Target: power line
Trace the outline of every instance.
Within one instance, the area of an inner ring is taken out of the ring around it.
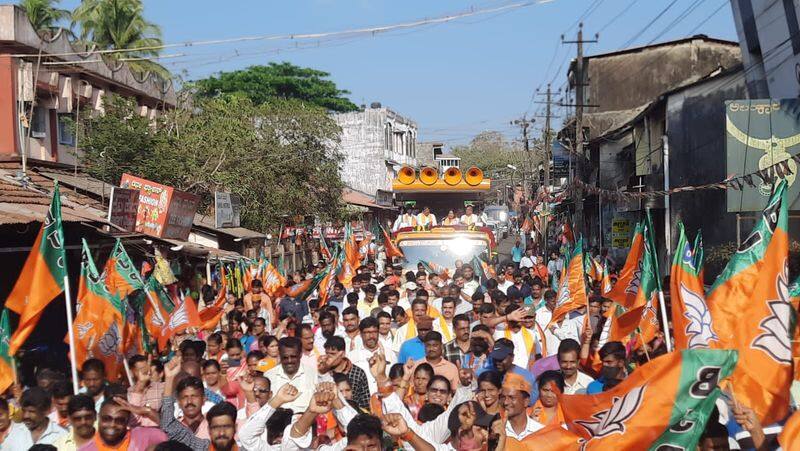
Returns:
[[[598,30],[598,34],[604,31],[608,27],[615,22],[620,18],[626,13],[632,9],[632,7],[640,0],[632,0],[628,5],[624,7],[621,11],[605,24]]]
[[[671,22],[659,33],[646,44],[647,45],[652,44],[667,33],[679,23],[691,14],[697,7],[701,5],[704,0],[696,0],[681,13]]]
[[[693,35],[696,31],[722,10],[725,6],[729,4],[729,0],[723,0],[719,7],[712,12],[712,13],[703,20],[688,33],[689,35]]]
[[[179,43],[135,47],[131,48],[93,50],[89,52],[68,52],[48,54],[48,56],[77,56],[97,54],[109,54],[160,50],[169,48],[227,44],[232,43],[254,41],[304,40],[356,35],[374,35],[398,30],[415,28],[428,25],[445,23],[468,17],[478,16],[526,7],[546,2],[548,0],[530,0],[489,8],[469,10],[459,13],[408,22],[376,27],[360,28],[330,32],[269,35],[247,36],[225,39],[190,41]],[[13,57],[26,57],[37,56],[37,54],[14,54]]]
[[[626,48],[634,42],[640,37],[657,21],[673,6],[676,4],[678,0],[673,0],[646,25],[641,29],[631,38],[627,41],[620,47]]]

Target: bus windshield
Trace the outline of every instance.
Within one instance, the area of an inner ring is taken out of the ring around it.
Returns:
[[[404,240],[398,243],[406,258],[404,265],[405,269],[416,270],[418,262],[423,261],[447,268],[456,268],[456,260],[468,264],[476,256],[484,260],[488,259],[488,244],[484,240],[464,238],[455,238],[446,240],[432,239],[417,239]]]

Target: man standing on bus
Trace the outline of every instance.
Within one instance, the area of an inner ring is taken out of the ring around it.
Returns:
[[[466,210],[465,214],[461,216],[460,221],[461,225],[470,226],[481,226],[482,224],[479,219],[478,215],[474,214],[472,205],[466,206]]]
[[[412,213],[410,209],[404,209],[403,213],[397,218],[393,226],[392,230],[395,231],[407,227],[415,227],[417,224],[415,216]]]
[[[424,206],[422,213],[416,216],[416,220],[417,226],[424,228],[429,228],[437,225],[437,220],[435,215],[430,212],[430,208],[428,206]]]

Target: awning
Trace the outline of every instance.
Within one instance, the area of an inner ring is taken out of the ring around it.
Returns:
[[[344,188],[342,197],[344,202],[351,205],[360,206],[370,208],[388,210],[394,210],[397,208],[390,206],[384,206],[377,204],[372,196],[348,188]]]

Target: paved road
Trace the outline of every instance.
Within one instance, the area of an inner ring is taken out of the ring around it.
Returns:
[[[498,253],[498,262],[501,264],[511,260],[511,250],[514,245],[516,240],[516,236],[509,235],[508,238],[504,239],[501,238],[496,248],[496,252]]]

